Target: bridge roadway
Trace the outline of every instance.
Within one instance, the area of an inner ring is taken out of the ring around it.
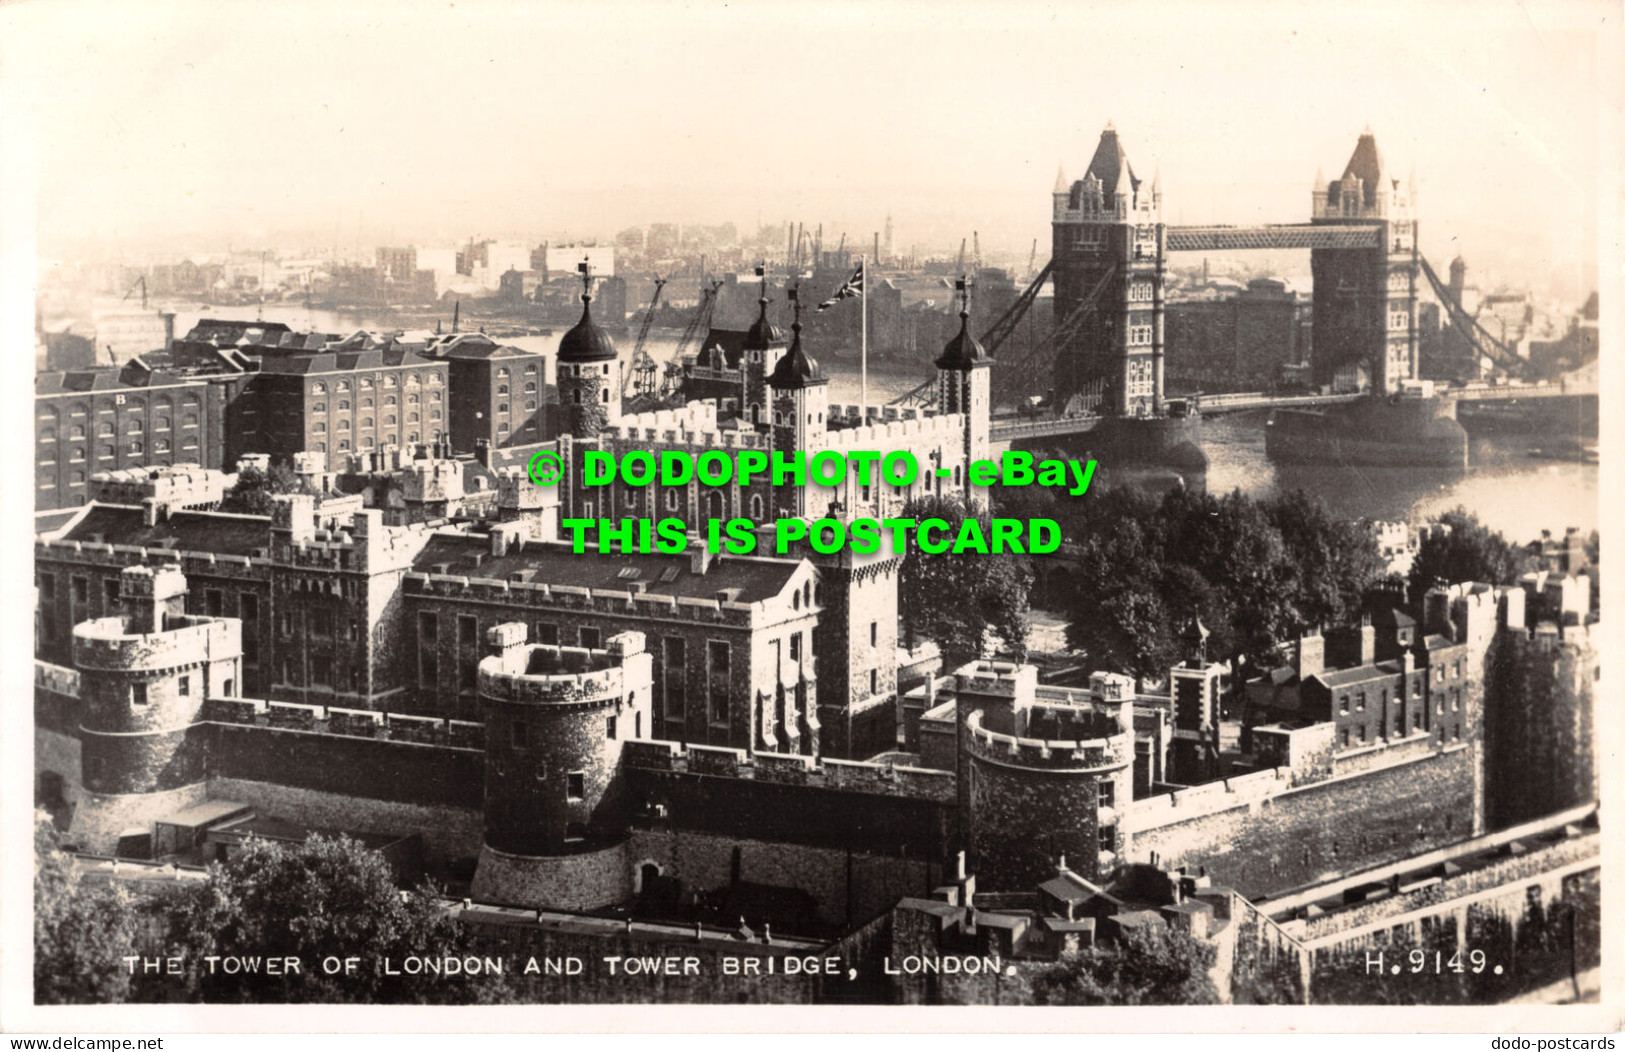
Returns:
[[[1276,408],[1311,408],[1355,401],[1366,396],[1362,394],[1312,395],[1270,395],[1258,391],[1200,396],[1197,401],[1202,416]],[[1464,387],[1442,390],[1441,395],[1461,402],[1510,401],[1564,397],[1595,396],[1598,391],[1594,383],[1543,383],[1519,385],[1470,384]],[[991,423],[991,440],[1010,441],[1057,435],[1088,432],[1098,426],[1102,417],[1089,414],[1067,417],[1024,417],[1015,414],[995,415]],[[1169,401],[1180,401],[1177,395]]]

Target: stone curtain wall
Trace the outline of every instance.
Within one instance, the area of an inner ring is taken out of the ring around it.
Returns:
[[[1252,899],[1279,889],[1313,882],[1330,874],[1392,861],[1472,835],[1473,782],[1470,750],[1460,747],[1421,760],[1296,788],[1261,798],[1238,797],[1232,807],[1197,812],[1190,820],[1134,829],[1130,857],[1143,862],[1155,851],[1162,866],[1203,865],[1216,882],[1231,886]],[[1129,814],[1133,815],[1144,802],[1136,802]]]

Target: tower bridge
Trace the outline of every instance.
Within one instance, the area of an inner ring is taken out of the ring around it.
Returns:
[[[1326,410],[1341,405],[1364,414],[1358,430],[1370,430],[1373,409],[1345,404],[1408,397],[1393,437],[1395,463],[1406,462],[1407,427],[1434,446],[1416,462],[1465,461],[1465,441],[1453,419],[1455,401],[1539,398],[1595,394],[1570,383],[1555,389],[1487,388],[1455,392],[1452,399],[1420,398],[1418,301],[1427,286],[1482,360],[1517,378],[1527,375],[1528,363],[1476,325],[1419,252],[1415,177],[1393,178],[1369,129],[1362,133],[1340,177],[1330,181],[1316,175],[1308,222],[1246,226],[1165,224],[1159,175],[1147,183],[1131,164],[1115,129],[1108,124],[1081,180],[1058,174],[1052,197],[1052,257],[1019,298],[986,330],[981,341],[997,362],[993,377],[994,440],[1013,441],[1094,431],[1091,441],[1154,459],[1192,440],[1193,400],[1166,398],[1166,261],[1170,253],[1296,249],[1310,251],[1313,278],[1311,378],[1318,395],[1246,394],[1202,397],[1202,414],[1269,408]],[[1055,325],[1048,338],[1030,347],[1001,352],[1046,283],[1053,283]],[[1053,412],[1041,418],[1008,411],[1031,403],[1047,395]],[[926,403],[935,399],[934,384],[925,383],[893,404]],[[1372,449],[1360,455],[1380,461],[1388,454]],[[1346,442],[1333,455],[1347,456]]]

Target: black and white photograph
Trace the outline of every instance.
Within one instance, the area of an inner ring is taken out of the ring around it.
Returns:
[[[1604,918],[1602,791],[1618,772],[1620,697],[1606,677],[1602,535],[1613,525],[1603,388],[1619,380],[1621,3],[874,3],[244,2],[41,0],[0,6],[0,275],[8,432],[5,654],[7,1031],[309,1029],[289,1006],[353,1006],[357,1027],[481,1029],[514,1005],[542,1030],[565,1008],[713,1006],[709,1025],[848,1030],[918,1005],[991,1008],[1013,1028],[1283,1030],[1285,1023],[1349,1032],[1407,1027],[1512,1032],[1474,1012],[1530,1010],[1547,1032],[1619,1027],[1618,917]]]

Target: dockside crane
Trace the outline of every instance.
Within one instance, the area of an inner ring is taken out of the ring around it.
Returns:
[[[669,279],[656,276],[651,301],[639,330],[633,351],[632,368],[624,376],[622,394],[623,398],[630,394],[653,394],[657,387],[656,377],[657,365],[645,348],[662,293],[663,287]]]
[[[675,395],[680,387],[683,379],[682,362],[690,347],[701,334],[709,331],[722,281],[718,280],[702,286],[700,303],[680,338],[676,349],[665,367],[660,394],[665,397]]]
[[[148,305],[148,291],[146,278],[144,274],[138,276],[121,299],[127,301],[134,292],[138,285],[141,292],[141,305],[143,310],[147,309]]]

